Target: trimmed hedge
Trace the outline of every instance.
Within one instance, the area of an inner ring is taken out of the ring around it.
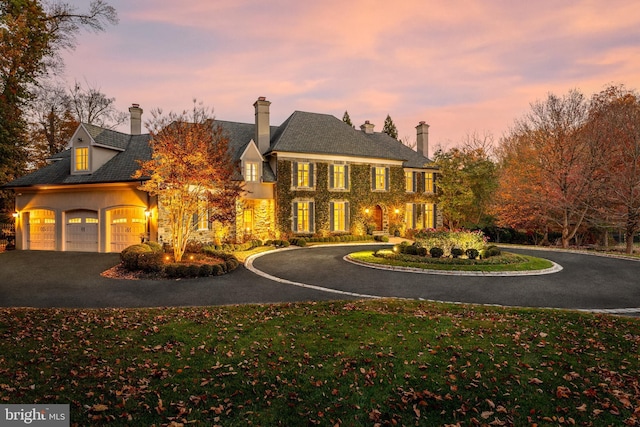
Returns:
[[[148,273],[153,272],[158,272],[163,269],[162,252],[162,248],[159,244],[151,245],[146,243],[129,246],[120,253],[120,257],[123,265],[128,271],[136,271],[140,270]]]
[[[436,247],[432,247],[429,251],[430,254],[432,258],[440,258],[444,255],[444,251],[442,248]]]

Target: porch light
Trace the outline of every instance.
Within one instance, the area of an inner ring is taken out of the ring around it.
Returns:
[[[394,212],[396,215],[400,213],[400,210],[396,208],[394,211]]]
[[[369,214],[370,212],[369,208],[366,208],[365,211],[366,214]]]
[[[151,215],[151,211],[147,209],[147,210],[144,211],[145,217],[149,218]]]
[[[17,212],[13,212],[12,215],[13,218],[17,218],[19,217],[19,213]]]

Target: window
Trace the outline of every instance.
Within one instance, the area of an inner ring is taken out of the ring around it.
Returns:
[[[292,203],[292,211],[293,217],[292,230],[297,233],[311,233],[314,229],[314,203],[311,201],[296,201]]]
[[[434,175],[436,175],[432,172],[425,172],[425,193],[435,193],[435,182]]]
[[[389,169],[385,167],[372,167],[372,189],[376,191],[388,191],[389,187]]]
[[[245,233],[249,234],[251,233],[253,229],[254,213],[253,209],[245,209],[243,212],[243,229]]]
[[[258,181],[258,163],[254,162],[246,162],[245,165],[245,175],[244,177],[246,182],[254,182]]]
[[[193,215],[193,227],[197,230],[204,230],[208,229],[210,224],[208,218],[209,220],[209,213],[207,207],[207,203],[205,199],[198,201],[197,211]]]
[[[405,188],[406,192],[415,192],[416,190],[416,172],[410,171],[405,171]]]
[[[293,167],[292,186],[294,188],[301,188],[308,189],[314,187],[314,164],[306,162],[293,162],[292,169]]]
[[[89,171],[88,160],[88,147],[75,148],[75,171]]]
[[[414,229],[435,228],[435,204],[416,204],[408,203],[406,206],[405,217],[405,221],[407,228]]]
[[[333,232],[345,232],[349,230],[349,202],[343,201],[335,201],[330,203],[330,230]]]
[[[329,188],[332,190],[348,190],[349,186],[348,165],[330,164],[329,167]]]

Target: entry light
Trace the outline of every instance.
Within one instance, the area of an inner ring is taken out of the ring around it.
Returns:
[[[369,208],[366,208],[365,211],[366,214],[369,214],[370,211]]]
[[[18,218],[19,217],[19,213],[17,212],[13,212],[12,215],[14,218]]]
[[[151,215],[151,211],[149,210],[145,210],[144,213],[147,218],[149,218]]]
[[[395,214],[399,214],[400,210],[399,212],[399,209],[395,209],[394,212]]]

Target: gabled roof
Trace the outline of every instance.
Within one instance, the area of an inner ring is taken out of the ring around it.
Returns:
[[[90,124],[83,123],[81,125],[93,139],[96,144],[110,147],[122,150],[126,149],[131,136],[131,135],[126,134],[112,130],[103,128]]]
[[[285,152],[334,155],[394,160],[403,161],[405,167],[423,168],[432,161],[394,139],[383,133],[377,133],[369,134],[355,129],[333,116],[324,114],[295,111],[272,135],[270,152]]]
[[[71,175],[71,148],[55,155],[56,161],[34,172],[18,178],[4,186],[8,188],[24,187],[44,185],[63,185],[129,182],[138,181],[131,177],[139,167],[138,160],[150,159],[151,153],[149,142],[149,135],[131,135],[119,134],[128,137],[124,150],[120,152],[92,174]],[[114,133],[118,134],[118,132],[108,131],[104,136],[110,137]]]

